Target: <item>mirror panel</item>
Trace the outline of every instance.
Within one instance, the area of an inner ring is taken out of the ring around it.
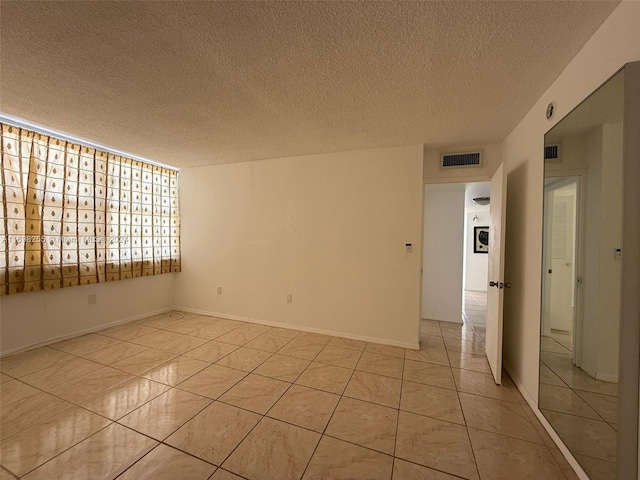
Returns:
[[[595,480],[616,478],[618,403],[618,380],[622,253],[624,70],[621,70],[549,131],[545,137],[545,155],[542,296],[539,408],[588,475]]]

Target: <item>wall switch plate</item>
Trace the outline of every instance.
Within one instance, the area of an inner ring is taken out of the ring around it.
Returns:
[[[292,303],[292,294],[287,294],[286,297],[286,303]]]
[[[617,261],[621,260],[622,254],[622,250],[620,249],[616,249],[614,255],[614,259]]]
[[[222,288],[221,286],[217,286],[216,288],[217,294],[222,294]]]
[[[405,252],[408,253],[412,253],[412,244],[408,243],[406,244],[405,245]]]
[[[92,305],[97,303],[97,294],[89,294],[88,297],[88,304]]]

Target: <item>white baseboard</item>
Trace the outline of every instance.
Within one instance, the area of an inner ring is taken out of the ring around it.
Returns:
[[[216,312],[207,311],[188,307],[177,306],[173,309],[203,315],[234,320],[243,321],[268,326],[284,328],[301,331],[345,338],[379,344],[415,350],[419,350],[419,343],[414,343],[402,342],[341,332],[336,331],[278,322]]]
[[[175,306],[173,310],[179,311],[183,311],[188,313],[192,313],[200,315],[209,316],[247,322],[250,320],[247,317],[236,315],[229,314],[215,313],[208,311],[194,308],[186,307]]]
[[[465,323],[462,320],[461,318],[459,321],[455,320],[435,320],[433,321],[444,322],[453,324],[457,324],[457,325]],[[422,319],[425,320],[429,320],[427,319]]]
[[[617,376],[601,374],[597,374],[595,377],[597,380],[610,383],[618,383],[618,378]]]
[[[580,480],[590,480],[590,478],[585,472],[561,439],[544,416],[540,411],[536,400],[528,392],[519,378],[514,374],[514,370],[510,367],[508,363],[503,362],[503,366],[518,389],[527,403],[530,407],[547,432],[567,461],[574,470]]]
[[[23,352],[55,343],[87,334],[99,331],[122,324],[131,322],[148,317],[168,312],[174,310],[173,306],[133,316],[107,323],[85,329],[69,334],[51,338],[43,341],[32,344],[26,346],[8,350],[0,353],[0,357]]]
[[[64,335],[50,338],[46,340],[21,347],[0,352],[0,357],[23,352],[55,343],[131,322],[148,317],[168,312],[174,310],[179,310],[191,313],[254,323],[258,324],[326,335],[341,337],[373,343],[415,350],[419,350],[419,343],[409,343],[358,335],[336,331],[264,320],[241,316],[185,307],[174,306],[148,312],[92,327]]]
[[[593,378],[597,379],[597,365],[592,365],[588,362],[583,361],[580,364],[576,363],[575,366],[581,369],[586,373]]]
[[[618,383],[618,375],[610,375],[597,372],[597,366],[593,366],[583,361],[580,365],[576,364],[576,367],[580,368],[590,376],[595,379],[599,381],[611,383]]]

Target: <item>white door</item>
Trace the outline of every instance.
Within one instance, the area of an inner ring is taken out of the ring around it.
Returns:
[[[487,312],[486,335],[486,353],[496,384],[501,384],[502,356],[503,322],[504,276],[504,262],[505,254],[504,235],[506,219],[506,173],[502,164],[491,179],[490,190],[490,219],[488,264],[488,274],[489,286],[487,290]]]
[[[574,320],[575,276],[575,230],[576,214],[575,209],[576,191],[577,184],[573,183],[553,191],[551,207],[551,231],[550,268],[547,274],[550,285],[550,327],[554,330],[572,333]]]

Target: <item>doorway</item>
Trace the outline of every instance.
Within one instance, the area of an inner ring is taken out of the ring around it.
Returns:
[[[423,275],[421,339],[433,332],[435,328],[456,338],[462,337],[475,345],[467,345],[475,354],[483,354],[486,329],[488,270],[488,253],[485,244],[476,245],[479,236],[484,240],[483,232],[489,225],[489,204],[481,205],[473,200],[489,196],[490,182],[464,182],[466,183],[425,184],[424,207]]]
[[[486,337],[487,305],[488,271],[488,238],[485,234],[488,230],[490,223],[490,206],[487,200],[482,200],[490,197],[490,182],[475,182],[465,184],[464,240],[463,263],[463,289],[462,318],[463,322],[471,327],[481,343],[485,345]]]
[[[580,361],[575,348],[581,343],[576,341],[576,334],[579,328],[577,282],[579,277],[577,268],[579,229],[578,221],[579,191],[579,176],[548,178],[545,186],[544,233],[544,270],[545,280],[544,284],[543,327],[543,341],[547,349],[560,353],[571,354],[572,363],[579,365]]]

